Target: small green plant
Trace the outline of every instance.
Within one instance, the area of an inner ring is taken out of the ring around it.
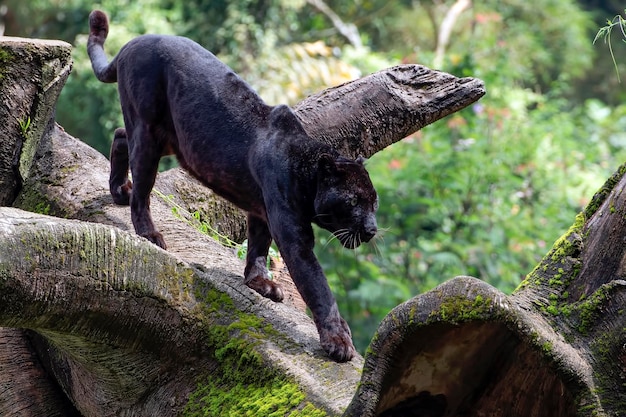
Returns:
[[[22,135],[25,139],[26,138],[27,132],[31,124],[31,119],[32,118],[28,117],[25,119],[17,119],[18,122],[20,126]]]
[[[237,246],[237,254],[238,258],[245,260],[247,253],[247,247],[248,243],[247,238],[243,243]],[[274,248],[275,247],[270,247],[269,250],[267,260],[267,267],[269,270],[272,257],[277,260],[280,256],[279,251]]]
[[[274,276],[270,269],[271,265],[271,259],[280,259],[280,254],[274,247],[270,247],[266,261],[266,266],[269,272],[269,275],[272,280]],[[247,239],[241,244],[237,246],[237,257],[240,259],[245,260],[247,255],[248,240]]]
[[[171,205],[172,213],[180,220],[194,227],[202,233],[214,239],[224,246],[235,249],[238,258],[245,260],[247,253],[247,240],[240,244],[232,240],[215,229],[208,223],[202,220],[201,213],[198,211],[191,213],[175,202],[173,195],[166,195],[154,189],[152,190],[155,195]],[[267,259],[267,268],[270,269],[271,259],[280,259],[279,251],[270,246]],[[269,276],[272,277],[271,271]]]
[[[600,28],[595,37],[593,43],[595,44],[598,39],[602,37],[604,41],[608,46],[611,56],[616,72],[618,80],[621,83],[619,72],[613,49],[611,41],[611,32],[616,26],[619,27],[623,37],[626,38],[626,20],[620,15],[616,15],[613,19],[607,20],[606,26]],[[622,40],[626,42],[623,38]]]
[[[162,199],[166,202],[171,205],[172,213],[180,220],[194,227],[204,234],[214,239],[224,246],[232,248],[238,248],[242,246],[232,240],[227,236],[214,229],[210,224],[203,220],[200,212],[198,211],[191,213],[175,202],[172,195],[166,195],[158,191],[153,189],[153,193],[158,197]]]

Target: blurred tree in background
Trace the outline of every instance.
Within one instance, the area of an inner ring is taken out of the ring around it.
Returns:
[[[144,32],[186,35],[214,52],[250,82],[270,104],[294,103],[309,94],[397,63],[418,63],[459,75],[484,79],[488,95],[474,106],[446,118],[372,157],[367,165],[380,196],[379,224],[384,230],[376,242],[354,252],[343,249],[321,230],[317,251],[345,316],[350,321],[357,346],[363,351],[382,316],[399,303],[460,273],[476,276],[510,293],[569,225],[594,192],[626,158],[626,123],[625,88],[618,83],[609,53],[602,45],[591,45],[597,28],[622,9],[612,1],[539,0],[535,2],[517,0],[473,2],[469,0],[356,0],[351,2],[335,0],[102,0],[96,4],[82,0],[3,0],[0,4],[0,27],[6,35],[62,39],[74,44],[74,69],[58,103],[57,119],[65,129],[107,155],[113,129],[122,124],[116,89],[95,80],[86,53],[87,16],[93,7],[107,11],[113,24],[106,47],[112,57],[126,41]],[[623,42],[614,41],[615,55],[625,54]]]

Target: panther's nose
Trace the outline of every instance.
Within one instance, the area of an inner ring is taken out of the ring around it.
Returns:
[[[377,225],[375,221],[374,221],[365,225],[363,232],[361,237],[364,242],[368,242],[376,235],[377,231]]]

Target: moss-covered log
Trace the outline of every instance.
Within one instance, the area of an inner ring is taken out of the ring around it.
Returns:
[[[61,403],[65,394],[80,416],[178,415],[183,411],[187,415],[243,415],[245,411],[265,416],[264,409],[295,415],[337,415],[349,400],[358,371],[358,362],[328,367],[314,329],[305,315],[283,305],[270,302],[242,287],[240,278],[225,261],[208,266],[190,266],[142,239],[113,227],[34,214],[11,208],[0,208],[0,295],[0,326],[29,329],[27,343],[36,354],[37,372],[48,374],[56,383],[49,387],[36,379],[23,380],[24,370],[20,369],[20,379],[14,379],[4,374],[3,383],[7,385],[0,398],[1,415],[26,415],[12,399],[25,399],[21,393],[29,389],[41,390],[40,398],[29,399],[35,412],[48,404],[38,402],[46,391],[57,389],[50,399]],[[217,245],[215,252],[228,253]]]

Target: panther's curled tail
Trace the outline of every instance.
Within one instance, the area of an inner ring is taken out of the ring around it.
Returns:
[[[91,61],[93,70],[98,80],[107,83],[113,83],[117,81],[117,61],[115,58],[109,63],[103,48],[108,32],[109,26],[108,19],[105,13],[99,10],[95,10],[90,13],[89,19],[90,31],[87,46],[87,51]]]

